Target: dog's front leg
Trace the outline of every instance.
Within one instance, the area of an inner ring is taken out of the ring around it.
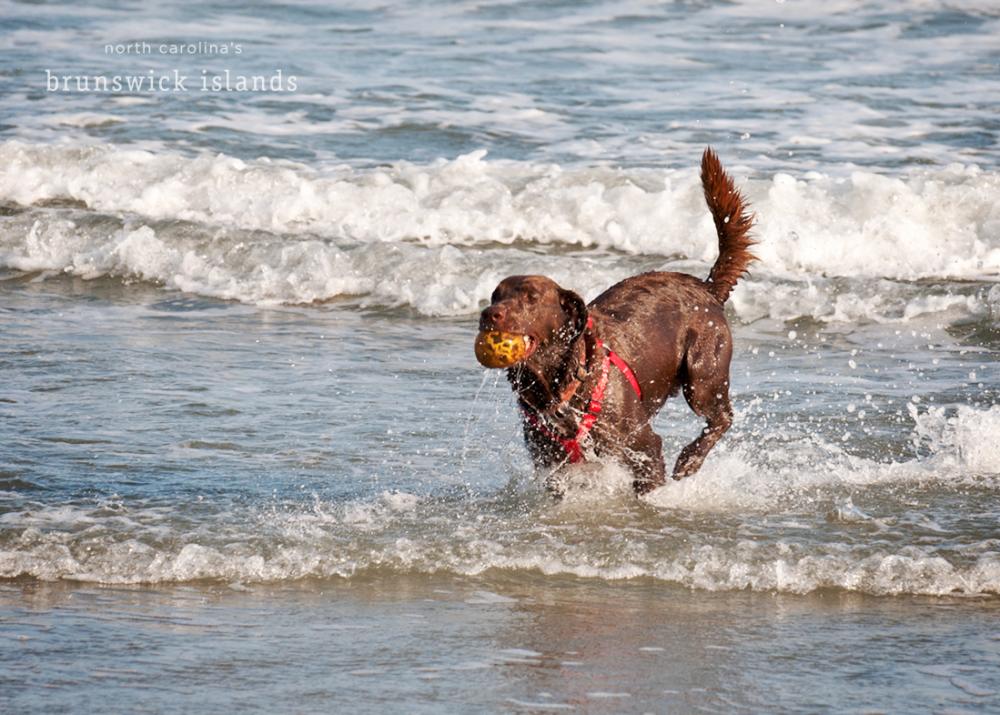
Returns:
[[[637,495],[643,495],[663,485],[666,480],[665,464],[662,452],[662,440],[647,423],[630,441],[629,446],[623,450],[622,458],[634,476],[633,488]]]

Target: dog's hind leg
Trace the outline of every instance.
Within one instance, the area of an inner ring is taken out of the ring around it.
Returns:
[[[682,450],[675,464],[672,477],[676,480],[692,475],[701,467],[707,455],[733,423],[733,413],[729,395],[729,366],[732,349],[728,331],[720,331],[714,335],[702,336],[688,353],[686,361],[686,379],[681,389],[689,406],[697,415],[704,418],[707,424],[699,436]]]
[[[726,387],[721,387],[723,398],[716,398],[714,394],[702,401],[697,398],[688,397],[687,389],[685,393],[689,404],[699,416],[705,417],[707,424],[699,436],[682,450],[675,464],[672,478],[678,480],[691,475],[699,470],[708,454],[732,424],[732,409],[729,401]]]

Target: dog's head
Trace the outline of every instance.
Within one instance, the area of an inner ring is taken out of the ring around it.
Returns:
[[[568,345],[586,328],[588,314],[586,304],[578,294],[562,288],[552,280],[543,276],[510,276],[499,283],[491,297],[491,304],[481,312],[475,355],[482,365],[493,368],[508,367],[528,359],[538,351],[553,346]]]

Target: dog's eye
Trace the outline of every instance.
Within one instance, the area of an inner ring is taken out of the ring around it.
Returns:
[[[535,290],[527,290],[526,295],[527,299],[532,302],[536,302],[539,298],[539,293]]]

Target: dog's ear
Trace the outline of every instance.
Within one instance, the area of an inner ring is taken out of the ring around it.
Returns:
[[[587,305],[581,296],[570,290],[559,288],[559,294],[560,304],[564,312],[569,318],[569,323],[572,327],[568,337],[569,340],[575,340],[586,328],[589,315]]]

